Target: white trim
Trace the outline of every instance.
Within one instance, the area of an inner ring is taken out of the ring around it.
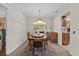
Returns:
[[[25,40],[22,42],[10,51],[5,54],[8,55],[10,54],[15,50],[27,40]]]
[[[2,3],[0,4],[6,8],[9,8],[8,4]]]
[[[9,55],[14,51],[26,41],[27,41],[26,36],[24,39],[24,41],[23,41],[16,46],[16,47],[9,51],[7,51],[6,55]],[[28,43],[29,42],[26,42],[26,46]]]
[[[63,16],[69,12],[70,12],[70,9],[67,10],[60,15]],[[61,35],[61,39],[60,37],[61,43],[60,44],[62,47],[62,28],[60,33]],[[61,29],[62,27],[62,22],[60,18],[61,24]]]

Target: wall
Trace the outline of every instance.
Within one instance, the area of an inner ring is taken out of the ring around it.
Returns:
[[[71,41],[70,39],[70,44],[68,45],[68,49],[71,53],[73,55],[78,55],[79,57],[79,45],[78,47],[79,43],[79,4],[76,4],[74,5],[70,8],[71,12],[71,19],[70,24],[71,22],[70,28],[71,26],[70,31],[71,31],[70,35]],[[75,31],[75,34],[73,34],[73,31]]]
[[[58,43],[60,46],[62,42],[61,37],[61,17],[60,16],[56,16],[58,17],[54,18],[53,23],[53,32],[57,32],[58,34]]]
[[[6,15],[6,8],[1,5],[0,6],[0,17],[5,17]]]
[[[16,6],[12,4],[7,5],[9,6],[9,10],[8,8],[9,12],[8,10],[9,14],[9,17],[11,17],[7,19],[10,19],[6,21],[8,21],[7,28],[6,41],[6,53],[7,55],[14,51],[17,47],[23,43],[27,38],[27,24],[26,19],[19,10],[20,9],[16,8]]]

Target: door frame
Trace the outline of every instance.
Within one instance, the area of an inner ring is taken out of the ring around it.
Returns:
[[[71,14],[70,10],[68,10],[64,13],[62,14],[64,15],[61,15],[61,47],[63,44],[62,33],[62,16],[66,16],[69,14],[67,13]],[[68,46],[70,44],[69,42]],[[70,38],[69,41],[70,43]],[[70,16],[71,15],[69,15],[69,16]]]
[[[6,7],[5,19],[6,17],[6,36],[5,40],[6,38],[5,45],[5,54],[6,56],[7,47],[8,35],[8,33],[10,29],[10,11],[9,7],[7,3],[1,3],[1,4],[5,9]]]

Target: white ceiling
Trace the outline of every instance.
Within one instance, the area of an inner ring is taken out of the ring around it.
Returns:
[[[26,17],[34,18],[38,17],[38,10],[41,9],[41,16],[45,18],[52,18],[62,12],[62,10],[63,10],[70,6],[72,4],[62,3],[17,3],[13,5],[16,5],[17,9],[18,7]]]

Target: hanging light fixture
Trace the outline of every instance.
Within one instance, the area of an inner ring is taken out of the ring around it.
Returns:
[[[35,32],[36,31],[45,31],[45,27],[46,23],[43,19],[40,14],[41,12],[41,10],[37,10],[39,11],[39,15],[37,19],[33,22]]]
[[[46,24],[43,20],[40,14],[41,12],[41,10],[37,10],[39,11],[39,16],[35,22],[32,23],[34,24]]]

